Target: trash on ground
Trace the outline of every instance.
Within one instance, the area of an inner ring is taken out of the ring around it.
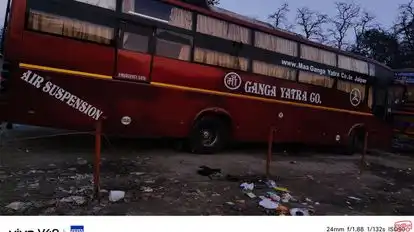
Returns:
[[[254,188],[254,183],[245,183],[247,182],[243,183],[239,186],[245,191],[252,191]]]
[[[307,209],[299,208],[294,208],[290,210],[290,214],[293,216],[309,216],[309,211]]]
[[[268,180],[265,182],[268,187],[271,188],[276,188],[277,186],[275,181],[271,180]]]
[[[266,198],[262,200],[259,203],[259,205],[267,209],[275,209],[277,208],[279,204],[271,200],[271,199]]]
[[[279,216],[280,215],[288,215],[290,214],[289,210],[286,206],[280,205],[276,208],[276,211]]]
[[[288,193],[283,193],[281,199],[282,202],[287,203],[293,199],[293,197]]]
[[[347,198],[354,200],[359,201],[363,200],[361,199],[356,197],[350,196]]]
[[[122,191],[113,190],[109,192],[109,201],[114,202],[116,202],[124,198],[125,197],[125,193],[126,192]]]
[[[253,192],[247,192],[245,194],[250,198],[252,199],[257,197],[256,196]]]
[[[143,192],[149,193],[154,191],[151,187],[143,186],[141,188],[142,193]]]
[[[226,202],[227,205],[236,205],[232,202]]]
[[[139,176],[146,174],[143,172],[133,172],[129,174]]]
[[[281,197],[275,193],[273,192],[267,192],[267,197],[276,202],[279,202],[281,199]]]
[[[290,192],[287,188],[277,187],[275,188],[274,189],[274,190],[282,192],[288,192],[286,193]]]

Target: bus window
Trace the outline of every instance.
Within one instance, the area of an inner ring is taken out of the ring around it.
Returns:
[[[189,11],[174,7],[165,3],[159,1],[149,0],[123,0],[123,5],[122,9],[124,13],[126,13],[149,19],[154,20],[168,24],[178,27],[190,30],[192,29],[192,13]]]
[[[113,10],[117,9],[116,8],[116,0],[74,0],[80,2],[81,2],[92,5],[97,6],[108,9]]]
[[[334,83],[335,78],[331,78],[327,76],[323,76],[319,75],[309,72],[304,71],[300,71],[299,74],[299,82],[311,84],[325,87],[330,88],[332,88]]]
[[[330,52],[320,49],[313,47],[307,45],[301,44],[301,58],[304,59],[314,61],[320,63],[329,65],[335,67],[337,66],[336,58],[336,54],[332,52]]]
[[[298,46],[296,42],[285,39],[271,35],[270,35],[266,33],[256,31],[255,34],[255,45],[256,47],[288,55],[296,57],[298,54]]]
[[[190,36],[181,34],[166,30],[158,29],[157,32],[156,49],[155,53],[158,55],[176,59],[188,61],[190,60],[190,56],[192,41],[192,37]]]
[[[227,68],[237,69],[245,71],[247,71],[248,67],[248,59],[241,57],[232,56],[228,54],[200,48],[196,47],[194,51],[194,61],[196,62],[219,66]]]
[[[28,23],[28,28],[32,30],[53,34],[60,35],[83,40],[105,44],[109,44],[113,41],[114,35],[114,29],[104,26],[94,24],[74,19],[69,18],[46,13],[38,11],[30,10],[29,14]]]
[[[338,79],[337,88],[337,89],[344,92],[349,93],[354,89],[358,89],[360,91],[362,99],[361,98],[361,102],[363,102],[365,101],[366,93],[366,86],[362,84],[359,84],[345,81],[339,80]]]
[[[218,37],[229,40],[246,44],[251,44],[250,35],[251,31],[247,28],[243,27],[221,20],[199,14],[197,18],[197,32]]]
[[[254,60],[253,63],[253,72],[259,74],[268,76],[272,76],[278,78],[290,80],[294,81],[295,79],[296,81],[296,70],[276,65],[270,64],[263,62]]]

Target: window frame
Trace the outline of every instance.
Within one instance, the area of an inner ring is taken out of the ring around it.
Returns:
[[[186,34],[182,34],[171,30],[162,29],[160,28],[156,28],[154,31],[153,39],[154,41],[154,50],[153,55],[170,59],[179,60],[177,61],[192,62],[193,60],[193,52],[194,38],[191,36]],[[159,38],[161,40],[172,42],[175,43],[189,46],[189,49],[188,60],[181,59],[163,55],[159,54],[157,54],[157,47]],[[165,38],[161,37],[160,38],[158,33],[160,30],[173,33],[178,34],[189,37],[190,41],[191,40],[189,44],[184,43],[176,40],[172,40]]]

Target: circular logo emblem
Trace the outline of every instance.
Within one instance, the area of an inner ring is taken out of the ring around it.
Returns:
[[[357,106],[361,103],[362,97],[362,95],[359,89],[354,88],[350,93],[350,103],[354,106],[356,107]]]
[[[129,116],[125,116],[121,118],[121,123],[124,125],[129,125],[132,121],[132,120]]]
[[[224,78],[224,84],[226,87],[227,88],[231,90],[236,90],[240,87],[242,83],[242,79],[241,78],[238,74],[234,72],[231,72],[227,74],[226,75]]]

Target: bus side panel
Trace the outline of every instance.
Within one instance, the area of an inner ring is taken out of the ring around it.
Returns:
[[[24,39],[21,45],[24,52],[19,58],[20,61],[24,63],[49,66],[53,67],[105,75],[112,76],[114,72],[115,58],[115,48],[86,42],[39,33],[27,31],[24,35]]]
[[[188,134],[196,115],[203,110],[211,108],[221,108],[228,112],[233,121],[233,127],[235,139],[245,141],[266,141],[269,134],[270,127],[274,127],[277,131],[275,140],[281,142],[304,142],[322,144],[337,144],[336,137],[340,136],[339,144],[345,142],[349,131],[355,124],[366,124],[376,119],[372,116],[363,116],[354,114],[302,107],[290,105],[273,103],[236,97],[224,96],[188,90],[174,90],[182,94],[173,94],[174,98],[166,92],[172,92],[166,89],[176,86],[196,86],[204,89],[225,92],[223,85],[223,77],[225,73],[222,69],[159,57],[154,57],[152,76],[152,82],[166,83],[171,86],[166,87],[158,109],[158,115],[169,115],[164,125],[167,133],[173,135],[180,128],[180,134]]]

